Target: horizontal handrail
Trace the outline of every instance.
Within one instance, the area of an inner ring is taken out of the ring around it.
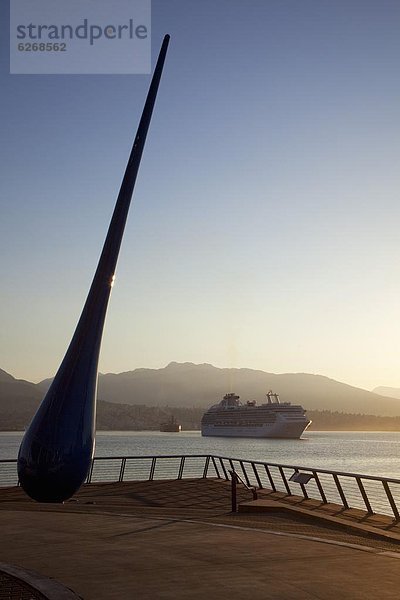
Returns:
[[[266,464],[270,467],[279,467],[297,470],[309,471],[312,472],[316,471],[319,473],[332,474],[334,473],[339,476],[347,476],[355,478],[359,477],[360,478],[381,481],[385,481],[389,483],[393,483],[400,484],[400,479],[390,478],[385,477],[348,472],[344,472],[326,469],[295,465],[290,465],[279,463],[274,463],[249,459],[237,458],[215,455],[213,455],[215,458],[240,462],[244,462],[252,464],[264,465]]]
[[[349,472],[345,472],[320,468],[316,468],[308,466],[291,465],[241,458],[229,457],[221,455],[193,454],[176,454],[172,455],[132,455],[110,456],[95,456],[93,460],[120,460],[125,459],[129,460],[134,459],[171,458],[180,458],[184,456],[188,458],[205,458],[209,456],[217,459],[230,460],[238,462],[244,462],[252,464],[264,465],[266,464],[270,467],[285,468],[312,472],[316,471],[319,473],[332,474],[334,473],[339,476],[346,476],[356,478],[360,478],[379,481],[384,481],[391,483],[400,484],[400,479]],[[0,459],[0,464],[3,462],[17,462],[16,459]]]
[[[95,456],[93,460],[106,460],[137,459],[142,459],[163,458],[180,458],[183,456],[190,458],[205,458],[211,455],[206,454],[176,454],[166,455],[133,455],[111,456]]]

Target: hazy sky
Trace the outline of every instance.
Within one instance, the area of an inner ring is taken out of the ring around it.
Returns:
[[[400,1],[394,0],[161,0],[152,2],[153,65],[164,33],[171,33],[171,43],[123,243],[103,339],[100,371],[119,372],[141,367],[160,367],[171,361],[211,362],[217,366],[257,368],[272,372],[317,372],[367,389],[379,385],[400,386],[400,213],[399,190],[400,126]],[[1,3],[0,97],[1,111],[0,251],[2,280],[0,306],[0,367],[18,377],[37,381],[56,372],[77,322],[98,259],[149,83],[150,76],[9,76],[7,1]]]

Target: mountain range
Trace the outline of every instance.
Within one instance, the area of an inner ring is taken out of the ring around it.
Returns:
[[[275,374],[253,369],[221,369],[208,364],[179,363],[173,362],[164,368],[156,369],[139,368],[132,371],[116,374],[100,374],[99,379],[98,395],[99,401],[99,418],[103,419],[104,415],[108,414],[108,420],[104,427],[109,428],[111,415],[124,414],[128,421],[134,419],[132,407],[162,407],[176,407],[182,409],[205,408],[219,401],[226,392],[233,391],[240,395],[243,401],[250,400],[264,401],[265,393],[271,389],[279,393],[281,400],[303,405],[308,410],[327,410],[347,413],[390,416],[400,416],[400,400],[375,392],[386,388],[379,388],[372,392],[348,385],[324,376],[301,373]],[[46,379],[38,384],[16,379],[11,375],[0,369],[0,429],[5,429],[5,423],[13,424],[12,429],[20,426],[25,427],[51,383],[51,379]]]
[[[204,408],[161,407],[154,407],[139,405],[131,405],[112,403],[99,400],[97,410],[97,430],[135,430],[158,429],[161,422],[168,420],[173,413],[187,430],[198,429],[202,413],[204,412]],[[22,380],[16,379],[4,371],[0,369],[0,431],[23,431],[30,422],[44,395],[43,389],[38,385]]]
[[[400,388],[396,388],[383,386],[380,386],[371,391],[376,394],[381,395],[393,398],[400,399]]]
[[[164,368],[156,369],[146,369],[142,368],[117,374],[100,374],[99,379],[98,396],[100,400],[116,403],[151,405],[155,406],[170,405],[186,407],[200,406],[207,407],[219,401],[226,392],[233,391],[240,395],[243,401],[251,400],[264,401],[266,392],[271,389],[280,394],[281,400],[301,404],[307,409],[326,410],[374,415],[393,416],[400,416],[400,402],[392,398],[339,382],[324,376],[302,373],[274,374],[259,370],[245,369],[221,369],[208,364],[180,363],[172,362]],[[36,385],[44,391],[48,389],[52,379],[47,379]]]

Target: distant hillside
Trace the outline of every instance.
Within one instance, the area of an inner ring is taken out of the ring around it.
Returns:
[[[393,416],[400,415],[400,402],[395,400],[344,384],[320,375],[301,374],[275,374],[249,369],[220,369],[207,364],[197,365],[190,363],[172,363],[163,369],[154,370],[141,369],[116,375],[112,374],[102,375],[99,380],[99,398],[112,402],[119,402],[130,404],[190,406],[209,406],[220,400],[226,391],[234,391],[240,395],[243,400],[255,399],[260,402],[265,398],[265,394],[270,388],[279,393],[282,400],[301,404],[309,409],[318,410],[330,410],[349,413],[358,413]]]
[[[317,431],[388,431],[395,432],[400,431],[400,417],[387,417],[371,415],[355,414],[350,414],[328,411],[307,411],[307,416],[313,421],[309,429]]]
[[[174,414],[186,430],[199,428],[201,417],[205,408],[159,407],[135,406],[99,401],[97,413],[97,428],[101,430],[135,430],[158,429],[161,422],[166,420]],[[29,424],[44,394],[39,386],[25,381],[16,379],[4,371],[0,370],[0,431],[23,431]]]
[[[400,399],[400,388],[395,388],[383,386],[379,386],[373,390],[373,393],[393,398]]]
[[[375,405],[384,408],[391,405],[397,407],[400,403],[392,399],[382,397],[322,377],[310,375],[272,375],[261,371],[216,369],[210,365],[172,364],[164,369],[155,370],[143,369],[117,375],[105,375],[100,377],[102,392],[105,395],[108,385],[109,395],[141,400],[134,404],[99,401],[97,415],[97,427],[101,430],[154,430],[171,415],[175,416],[185,430],[198,429],[205,407],[215,402],[228,388],[227,377],[231,378],[233,387],[242,394],[244,400],[254,397],[262,400],[265,389],[272,388],[282,390],[286,384],[288,393],[281,396],[286,400],[298,401],[308,409],[308,415],[313,421],[311,430],[400,431],[400,418],[361,414],[348,414],[344,411],[314,410],[309,399],[319,386],[325,390],[321,395],[321,399],[327,399],[335,391],[338,399],[347,392],[346,404],[354,411],[354,390],[367,401],[372,397]],[[29,423],[51,380],[47,380],[39,385],[16,379],[0,369],[0,430],[24,430]],[[184,397],[192,402],[198,402],[197,406],[184,406],[177,404]],[[291,396],[291,385],[295,387],[295,393]],[[147,406],[143,401],[143,397],[148,400]],[[141,399],[138,390],[142,390]]]
[[[156,428],[166,415],[175,413],[185,429],[192,429],[199,426],[201,415],[205,408],[219,401],[228,390],[236,391],[244,401],[252,399],[262,402],[268,389],[272,389],[280,394],[282,400],[301,404],[308,410],[313,422],[313,428],[330,429],[372,429],[397,430],[398,422],[373,419],[373,416],[400,416],[400,401],[341,383],[323,376],[306,374],[275,374],[248,369],[220,369],[208,364],[197,365],[190,363],[172,363],[161,369],[137,369],[127,373],[99,375],[99,390],[98,427],[102,429],[141,429]],[[0,430],[25,429],[52,380],[46,380],[37,385],[23,380],[18,380],[0,369]],[[314,415],[310,411],[331,411],[333,416]],[[370,415],[370,419],[361,419],[361,415]]]
[[[28,415],[33,415],[34,408],[38,405],[43,395],[40,389],[35,384],[22,380],[18,380],[13,377],[4,371],[0,369],[0,430],[6,430],[9,428],[13,430],[22,429],[26,426]]]
[[[201,417],[204,412],[203,408],[159,407],[135,406],[111,403],[99,401],[97,413],[97,430],[125,430],[129,431],[158,430],[161,422],[168,420],[171,415],[175,416],[185,430],[199,429]],[[26,399],[7,407],[4,402],[0,406],[0,431],[24,431],[29,424],[40,402]]]
[[[186,407],[201,406],[207,407],[219,401],[227,391],[234,391],[240,395],[243,400],[255,399],[259,402],[263,401],[266,393],[270,388],[280,394],[282,400],[301,404],[311,410],[330,410],[348,413],[393,416],[400,415],[400,401],[380,395],[333,380],[324,376],[300,373],[296,374],[273,374],[258,370],[244,369],[220,369],[209,364],[177,363],[172,362],[167,367],[159,369],[139,369],[118,374],[99,375],[99,399],[116,403],[161,406],[165,405]],[[46,390],[52,380],[46,380],[37,385]]]

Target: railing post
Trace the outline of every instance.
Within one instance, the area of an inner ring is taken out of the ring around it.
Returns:
[[[242,460],[239,460],[240,464],[243,474],[245,478],[246,484],[249,486],[251,486],[251,484],[247,474],[246,470],[244,466],[244,464]]]
[[[384,488],[389,502],[394,515],[395,521],[399,521],[400,519],[400,515],[396,504],[387,481],[382,481],[383,486]]]
[[[210,459],[210,456],[207,456],[205,462],[203,473],[203,478],[207,478],[208,471]]]
[[[288,494],[288,495],[292,495],[292,493],[291,491],[288,483],[282,466],[279,466],[278,468],[282,479]]]
[[[373,514],[373,511],[364,487],[362,482],[360,478],[358,477],[357,476],[356,480],[361,494],[367,509],[368,514]]]
[[[317,487],[321,496],[322,502],[326,504],[327,504],[327,499],[321,483],[317,472],[316,471],[312,471]]]
[[[224,474],[226,480],[229,480],[229,478],[224,464],[222,458],[218,459],[220,460],[220,464]]]
[[[262,483],[257,470],[256,466],[254,462],[251,462],[251,463],[255,478],[256,478],[259,489],[263,489]]]
[[[96,459],[97,458],[93,457],[90,468],[87,478],[86,483],[89,483],[89,485],[92,481],[92,477],[94,465],[94,463]]]
[[[119,476],[119,482],[122,482],[124,477],[125,468],[126,462],[126,458],[122,458],[121,463],[120,473]]]
[[[271,487],[273,492],[277,492],[276,487],[272,476],[268,465],[264,463],[265,470],[267,474]]]
[[[153,457],[150,470],[149,477],[149,481],[152,481],[154,477],[154,475],[156,464],[156,457]]]
[[[349,505],[345,496],[343,489],[341,485],[338,477],[336,473],[332,473],[333,477],[334,480],[340,496],[344,507],[347,509],[349,508]]]
[[[231,479],[231,512],[236,513],[237,511],[237,488],[236,490],[237,484],[236,474],[234,470],[230,471]]]
[[[176,479],[181,480],[182,478],[184,468],[185,460],[185,456],[182,456],[181,458],[179,470],[178,474],[178,478]]]
[[[218,479],[222,479],[221,478],[215,459],[214,456],[211,456],[211,457],[213,464],[215,470],[217,475]]]

